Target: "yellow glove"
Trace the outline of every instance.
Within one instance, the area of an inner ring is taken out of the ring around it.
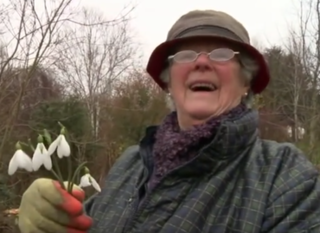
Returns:
[[[76,185],[73,185],[72,195],[62,189],[59,182],[49,179],[45,179],[41,178],[34,181],[27,190],[23,194],[19,210],[18,226],[22,233],[83,233],[87,232],[92,224],[92,220],[83,213],[83,205],[82,205],[85,195],[84,191]],[[67,187],[67,182],[65,182],[65,187]]]

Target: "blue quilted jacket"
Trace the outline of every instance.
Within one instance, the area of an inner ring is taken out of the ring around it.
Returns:
[[[169,172],[154,189],[149,190],[147,184],[153,168],[152,155],[152,147],[157,126],[148,128],[145,136],[138,145],[128,148],[116,162],[106,178],[102,192],[91,198],[86,204],[86,212],[93,218],[94,223],[90,233],[320,233],[320,184],[317,170],[294,145],[287,143],[280,143],[260,139],[257,131],[258,113],[253,110],[237,121],[227,121],[222,124],[217,135],[210,143],[199,148],[197,157],[191,161]]]

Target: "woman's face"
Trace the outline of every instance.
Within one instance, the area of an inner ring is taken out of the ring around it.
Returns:
[[[207,54],[215,49],[222,48],[226,48],[233,49],[226,44],[207,41],[192,40],[182,44],[178,49],[177,52],[188,50],[196,51],[197,53],[204,52],[198,56],[196,60],[189,62],[180,63],[173,60],[170,72],[170,81],[168,90],[170,92],[176,107],[180,124],[188,125],[192,125],[201,123],[214,116],[217,116],[232,109],[240,103],[242,97],[246,94],[248,87],[245,87],[243,80],[240,75],[240,71],[241,67],[237,58],[238,54],[233,56],[233,52],[231,50],[232,57],[230,60],[222,62],[212,61]],[[186,57],[184,54],[182,57]]]

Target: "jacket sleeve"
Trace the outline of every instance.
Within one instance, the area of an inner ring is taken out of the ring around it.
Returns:
[[[277,167],[278,174],[275,177],[274,183],[269,198],[269,202],[265,214],[265,219],[263,223],[261,233],[320,233],[320,183],[318,171],[305,157],[298,149],[292,147],[281,150],[281,161]]]

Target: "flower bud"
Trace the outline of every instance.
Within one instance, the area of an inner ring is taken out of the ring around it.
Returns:
[[[86,174],[90,174],[90,170],[86,167],[84,167],[84,173]]]
[[[43,137],[40,133],[37,139],[38,144],[39,143],[43,143]]]
[[[61,136],[62,135],[65,135],[65,130],[66,132],[65,127],[62,127],[60,131]]]
[[[22,148],[20,142],[18,141],[15,146],[16,150],[21,150]]]

